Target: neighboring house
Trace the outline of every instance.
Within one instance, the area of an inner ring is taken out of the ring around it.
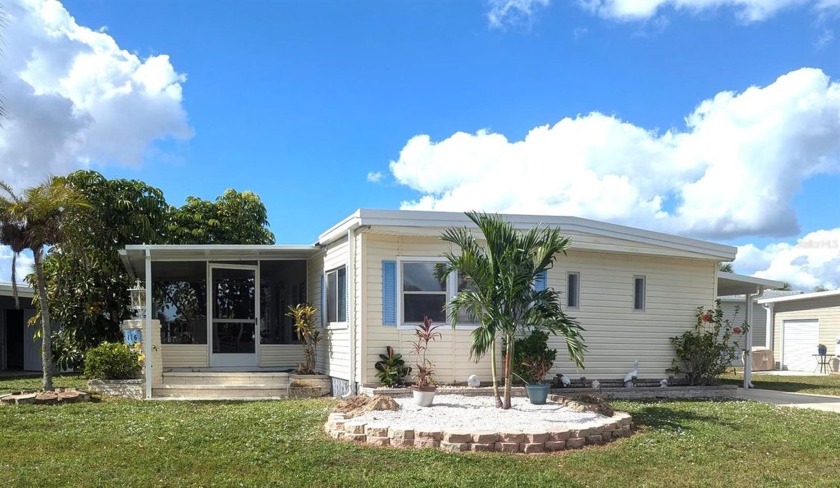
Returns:
[[[818,368],[817,362],[818,344],[826,344],[828,354],[840,357],[840,290],[827,291],[761,299],[757,301],[768,308],[767,328],[771,333],[773,350],[778,369],[785,370],[815,372]],[[831,361],[832,371],[838,371],[838,358]]]
[[[778,290],[767,289],[760,295],[752,297],[752,306],[753,316],[751,324],[752,338],[752,347],[763,347],[770,348],[770,343],[766,329],[766,311],[765,307],[756,302],[760,299],[774,298],[802,294],[802,291]],[[728,295],[719,297],[724,318],[730,322],[732,326],[742,327],[747,320],[746,313],[746,295],[743,294],[739,295]]]
[[[448,226],[473,226],[463,213],[359,210],[322,234],[313,246],[129,245],[122,253],[126,267],[152,291],[148,292],[146,331],[160,330],[160,363],[157,372],[234,370],[269,371],[293,367],[303,359],[302,347],[295,342],[292,321],[284,315],[288,306],[308,300],[319,308],[325,337],[318,358],[318,369],[332,377],[334,393],[342,393],[362,385],[377,385],[374,364],[391,345],[412,365],[411,344],[415,326],[428,314],[440,327],[442,338],[429,346],[439,383],[463,382],[474,373],[483,381],[491,380],[488,357],[475,364],[469,357],[473,325],[461,323],[454,330],[447,323],[441,308],[457,293],[461,284],[455,275],[442,284],[433,277],[434,265],[450,247],[439,238]],[[712,307],[720,285],[729,293],[753,293],[780,283],[728,274],[719,281],[717,263],[735,259],[734,247],[579,218],[509,215],[507,219],[523,230],[541,223],[557,227],[573,241],[569,250],[537,285],[553,287],[562,293],[564,309],[582,324],[587,347],[586,370],[578,370],[568,361],[563,338],[553,338],[551,345],[558,349],[558,359],[552,372],[586,378],[621,378],[640,360],[640,378],[665,378],[675,352],[669,339],[693,327],[697,306]],[[164,380],[155,375],[148,385]]]
[[[18,292],[20,308],[16,308],[11,283],[0,283],[0,370],[21,371],[42,371],[40,348],[40,339],[34,341],[34,334],[36,329],[27,325],[29,320],[34,316],[35,310],[32,304],[33,290],[24,284],[18,285]]]

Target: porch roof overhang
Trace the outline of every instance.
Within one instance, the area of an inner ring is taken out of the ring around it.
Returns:
[[[34,289],[28,285],[21,283],[17,283],[17,292],[19,297],[26,298],[34,298]],[[12,283],[8,282],[2,282],[0,285],[0,296],[13,296],[13,288]]]
[[[784,287],[783,282],[726,272],[718,272],[718,296],[735,295],[758,294],[764,289],[774,289]]]
[[[177,261],[247,261],[270,260],[307,260],[322,250],[318,247],[311,245],[130,245],[119,251],[122,262],[133,278],[145,278],[145,258],[147,250],[152,262]]]

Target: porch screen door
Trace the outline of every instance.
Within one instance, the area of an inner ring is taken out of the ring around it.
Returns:
[[[257,367],[257,355],[259,346],[257,340],[259,300],[259,274],[256,266],[227,265],[210,265],[211,284],[209,297],[211,313],[210,334],[212,347],[210,361],[210,365],[216,367]]]

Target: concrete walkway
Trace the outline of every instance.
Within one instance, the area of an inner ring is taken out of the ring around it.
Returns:
[[[779,406],[812,409],[840,413],[840,397],[821,395],[804,394],[760,389],[753,389],[745,390],[739,387],[736,394],[737,398],[762,402]]]

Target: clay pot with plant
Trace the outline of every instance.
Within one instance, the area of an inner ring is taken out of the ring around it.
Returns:
[[[412,344],[414,353],[417,360],[416,366],[415,383],[412,388],[415,403],[421,406],[426,407],[432,404],[436,390],[436,384],[434,378],[434,364],[427,357],[429,343],[441,338],[441,333],[436,331],[439,326],[433,324],[431,318],[424,316],[423,323],[418,325],[415,329],[415,338]]]

